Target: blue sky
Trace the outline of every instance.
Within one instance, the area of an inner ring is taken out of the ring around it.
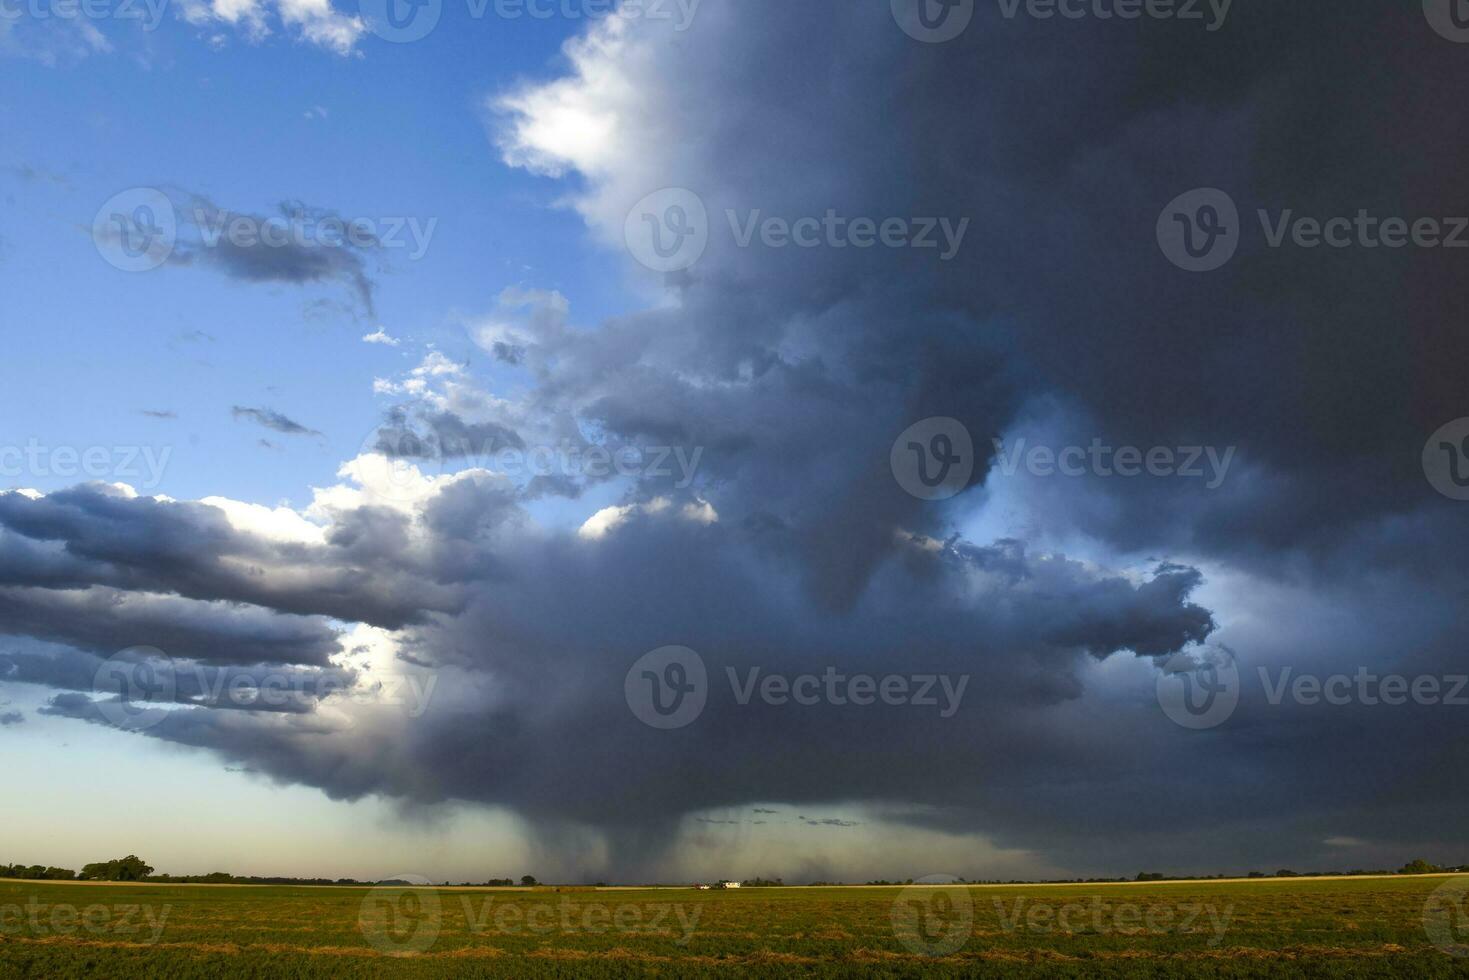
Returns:
[[[504,164],[487,128],[486,99],[522,80],[553,71],[561,43],[582,24],[569,19],[475,19],[452,3],[435,32],[415,43],[392,44],[366,33],[348,56],[294,38],[282,28],[259,42],[227,30],[217,51],[201,30],[168,14],[155,32],[133,22],[98,22],[113,49],[48,65],[10,51],[2,59],[0,190],[4,203],[1,325],[13,356],[27,363],[64,365],[64,385],[46,371],[13,376],[4,393],[6,422],[47,444],[172,446],[162,492],[185,499],[218,492],[227,473],[230,493],[247,500],[301,502],[308,486],[324,484],[372,431],[386,402],[372,392],[372,379],[401,371],[430,345],[463,362],[473,348],[462,323],[492,307],[497,293],[510,285],[559,290],[591,324],[625,303],[622,279],[573,212],[555,206],[564,187]],[[301,201],[355,218],[438,220],[424,256],[393,255],[378,282],[375,318],[351,307],[349,295],[335,286],[254,285],[191,266],[125,274],[102,261],[85,230],[104,200],[131,187],[183,188],[236,212],[267,214],[281,201]],[[234,405],[274,409],[323,434],[323,438],[271,438],[275,451],[258,446],[270,433],[231,417]],[[380,328],[404,343],[397,349],[359,341]],[[23,46],[45,26],[22,21],[10,43]],[[175,412],[177,420],[145,418],[144,410]],[[36,489],[53,490],[68,481],[39,478]]]

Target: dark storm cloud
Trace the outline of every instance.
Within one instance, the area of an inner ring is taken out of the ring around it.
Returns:
[[[236,420],[246,419],[273,431],[290,435],[322,435],[319,431],[308,428],[280,413],[271,409],[234,406],[231,414]]]
[[[0,584],[72,589],[98,585],[127,591],[172,594],[195,600],[246,603],[284,613],[327,616],[394,629],[424,618],[430,611],[455,612],[463,607],[466,595],[452,584],[433,581],[422,563],[433,558],[405,552],[374,569],[358,563],[353,553],[361,554],[363,545],[348,534],[340,543],[317,546],[276,542],[234,528],[221,510],[207,505],[119,495],[105,486],[82,486],[34,500],[18,493],[0,494],[0,545],[7,561],[0,565]],[[375,519],[391,529],[406,518],[369,510],[353,516],[357,520]],[[469,509],[467,519],[478,519],[498,505],[487,495],[478,510]]]
[[[1075,431],[1119,445],[1234,445],[1267,483],[1201,499],[1165,482],[1143,487],[1092,486],[1115,504],[1085,515],[1084,528],[1134,547],[1195,541],[1216,552],[1276,553],[1294,545],[1329,556],[1338,538],[1391,513],[1445,509],[1424,481],[1417,456],[1430,432],[1467,411],[1461,381],[1444,367],[1469,357],[1469,334],[1447,329],[1441,311],[1463,305],[1469,285],[1448,266],[1453,252],[1416,249],[1268,248],[1256,209],[1322,218],[1368,212],[1411,219],[1461,212],[1464,184],[1448,134],[1463,128],[1462,113],[1438,94],[1467,70],[1457,51],[1427,28],[1420,10],[1351,2],[1323,11],[1304,6],[1236,10],[1226,30],[1210,36],[1180,23],[1141,25],[1139,31],[1075,30],[1062,23],[983,21],[961,42],[914,60],[893,97],[910,108],[897,116],[907,144],[923,147],[913,179],[935,203],[983,209],[983,229],[940,279],[936,301],[999,321],[1047,387],[1076,413]],[[1166,202],[1201,185],[1226,189],[1239,204],[1244,242],[1236,259],[1215,274],[1186,274],[1165,261],[1150,230]],[[958,127],[945,99],[920,95],[965,77],[987,92]],[[1462,521],[1442,521],[1442,530],[1464,543]],[[987,162],[966,174],[953,169],[959,160]],[[1420,107],[1406,119],[1399,104]]]
[[[1453,713],[1269,706],[1255,686],[1227,726],[1197,734],[1172,725],[1154,701],[1155,660],[1227,635],[1248,666],[1452,672],[1469,640],[1462,619],[1467,522],[1424,482],[1417,458],[1429,431],[1463,414],[1463,278],[1443,255],[1399,250],[1269,250],[1256,232],[1224,270],[1193,275],[1168,264],[1153,235],[1163,205],[1195,186],[1228,188],[1249,226],[1256,206],[1327,217],[1367,208],[1410,218],[1462,210],[1460,90],[1469,64],[1412,10],[1369,3],[1243,7],[1215,34],[1184,23],[1009,20],[984,5],[961,39],[924,45],[898,31],[886,6],[707,1],[699,28],[666,45],[655,22],[627,23],[627,37],[582,56],[614,59],[627,84],[567,91],[618,121],[618,141],[588,167],[583,215],[614,240],[632,203],[663,186],[697,189],[715,230],[705,258],[670,284],[680,301],[573,331],[554,302],[485,344],[525,384],[515,424],[467,401],[397,414],[376,448],[400,460],[444,460],[471,446],[579,432],[706,449],[695,485],[643,473],[598,536],[541,527],[518,502],[581,488],[577,481],[514,487],[482,478],[434,487],[411,511],[369,504],[335,513],[322,546],[286,545],[237,532],[212,507],[124,499],[85,487],[38,500],[0,495],[0,579],[8,588],[141,590],[398,628],[404,659],[454,676],[453,692],[413,725],[365,727],[342,739],[310,715],[266,728],[241,712],[176,710],[147,732],[343,799],[371,794],[504,805],[547,825],[576,820],[609,833],[614,871],[635,879],[669,849],[683,814],[761,802],[880,805],[891,822],[985,836],[1088,872],[1211,871],[1316,856],[1327,837],[1446,839],[1466,795],[1443,776],[1466,762]],[[1080,543],[1085,560],[1005,537],[970,541],[970,518],[999,488],[991,440],[1026,435],[1064,444],[1237,447],[1237,469],[1213,492],[1177,479],[1086,477],[1024,484],[1030,518]],[[923,250],[736,247],[726,233],[726,209],[785,217],[933,215],[973,221],[963,248],[948,263]],[[931,673],[968,678],[962,705],[948,718],[902,706],[737,704],[726,676],[817,673],[831,667],[848,674]],[[958,419],[980,454],[970,491],[947,503],[923,503],[897,485],[888,454],[899,432],[931,415]],[[654,731],[629,713],[622,682],[639,655],[675,643],[698,650],[712,680],[705,714],[681,731]],[[49,711],[101,721],[92,702],[63,693]],[[1231,615],[1209,608],[1207,566]],[[535,156],[509,136],[512,159]]]
[[[266,610],[229,603],[199,602],[174,596],[149,595],[104,588],[58,590],[0,587],[0,633],[20,634],[64,643],[106,656],[131,646],[156,646],[176,656],[219,664],[271,663],[324,665],[339,648],[336,632],[317,619],[274,614]]]
[[[21,712],[15,711],[0,713],[0,727],[4,727],[16,725],[24,723],[25,717]]]

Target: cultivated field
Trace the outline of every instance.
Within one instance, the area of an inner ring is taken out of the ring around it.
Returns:
[[[1460,916],[1469,878],[1421,877],[1074,886],[748,889],[724,892],[664,889],[583,891],[119,885],[0,881],[0,976],[518,977],[734,976],[1279,977],[1469,977],[1469,930]]]

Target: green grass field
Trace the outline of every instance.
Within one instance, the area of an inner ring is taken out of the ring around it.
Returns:
[[[1469,880],[1432,877],[949,888],[800,888],[727,891],[653,890],[550,891],[111,885],[0,881],[0,976],[521,977],[742,976],[1271,977],[1469,977],[1469,959],[1441,951],[1445,936],[1469,943],[1469,929],[1457,934],[1460,892],[1434,892]]]

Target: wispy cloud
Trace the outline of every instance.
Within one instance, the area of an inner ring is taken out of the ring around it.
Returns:
[[[305,426],[279,412],[266,408],[255,408],[236,406],[232,410],[233,417],[237,420],[244,419],[255,423],[276,432],[289,435],[304,435],[319,436],[323,434],[319,431]]]

